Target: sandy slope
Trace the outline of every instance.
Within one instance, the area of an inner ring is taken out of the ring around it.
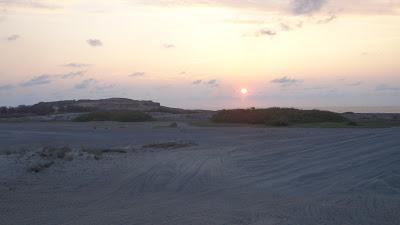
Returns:
[[[0,124],[0,144],[3,149],[32,149],[48,144],[55,145],[86,146],[129,147],[129,154],[110,155],[99,161],[85,158],[77,158],[70,162],[60,162],[45,171],[35,174],[26,172],[25,158],[18,155],[0,156],[0,224],[183,224],[210,224],[214,225],[249,224],[286,225],[299,224],[310,225],[335,224],[339,225],[400,224],[400,129],[276,129],[242,128],[198,128],[183,126],[177,129],[155,128],[150,124],[122,124],[108,123],[79,125],[75,124],[22,123],[18,124]],[[141,150],[141,145],[172,140],[197,142],[198,146],[172,150]]]

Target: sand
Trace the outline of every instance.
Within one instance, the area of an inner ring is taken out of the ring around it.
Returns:
[[[169,128],[153,123],[127,124],[116,123],[0,123],[0,145],[3,152],[0,156],[0,224],[111,224],[220,225],[294,225],[396,225],[400,224],[400,129],[334,129],[262,128],[231,127],[227,128],[203,128],[193,127],[180,123],[178,128]],[[86,155],[76,156],[72,161],[58,160],[50,167],[38,173],[28,172],[29,164],[36,159],[32,154],[45,146],[68,146],[72,149],[93,148],[125,149],[126,153],[105,154],[99,161]],[[186,147],[174,149],[143,149],[143,145],[163,142],[196,143]]]

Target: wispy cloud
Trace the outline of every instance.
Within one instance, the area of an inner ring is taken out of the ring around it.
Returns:
[[[97,39],[88,39],[87,42],[90,46],[95,47],[99,47],[103,46],[103,44],[101,40]]]
[[[345,84],[348,86],[359,86],[363,84],[363,82],[361,81],[358,81],[349,83]]]
[[[292,13],[301,15],[302,14],[311,14],[318,11],[322,9],[327,2],[327,0],[292,0],[290,4],[291,4]]]
[[[46,84],[51,83],[52,80],[50,75],[38,75],[40,76],[36,76],[25,82],[21,84],[24,87],[29,87],[33,86],[42,85]]]
[[[329,17],[317,20],[317,23],[320,24],[326,24],[331,22],[337,18],[337,16],[335,15],[330,15]]]
[[[204,83],[207,85],[213,87],[218,87],[219,85],[217,80],[215,79],[211,79],[213,80],[209,80]]]
[[[267,28],[263,28],[252,34],[249,34],[256,37],[258,37],[267,36],[272,38],[273,37],[277,35],[277,32],[271,29]],[[247,36],[249,35],[244,35]]]
[[[278,78],[271,81],[271,83],[279,84],[280,86],[284,87],[298,84],[302,82],[303,81],[299,80],[287,77],[288,76],[283,76],[285,77]]]
[[[393,86],[385,84],[381,84],[376,87],[376,91],[400,91],[400,86]]]
[[[15,34],[13,35],[11,35],[6,38],[7,41],[15,41],[19,39],[21,37],[19,35]]]
[[[75,85],[74,88],[80,90],[82,89],[86,89],[97,83],[97,81],[93,79],[87,79],[85,80],[84,80],[81,82]]]
[[[281,32],[282,31],[291,31],[297,29],[299,29],[303,27],[303,22],[301,21],[297,21],[299,22],[282,22],[279,24]]]
[[[15,88],[15,86],[11,85],[0,85],[0,91],[6,91],[11,90]]]
[[[202,80],[196,80],[192,82],[192,84],[197,85],[201,84],[202,82]]]
[[[199,79],[200,80],[196,80],[191,83],[194,85],[204,85],[212,87],[217,87],[219,86],[218,81],[217,79],[205,80],[204,81]]]
[[[62,79],[70,79],[72,78],[84,76],[84,73],[85,75],[86,71],[78,71],[76,72],[71,72],[63,74],[57,75],[56,76],[60,77]]]
[[[140,77],[145,76],[146,73],[144,72],[135,72],[131,74],[130,73],[129,77]]]
[[[102,84],[100,85],[96,85],[95,89],[99,91],[103,91],[112,89],[116,87],[116,85],[112,84]]]
[[[167,49],[175,48],[176,46],[173,44],[164,44],[163,47]]]
[[[35,0],[0,0],[0,6],[4,7],[5,9],[14,8],[31,8],[44,9],[48,9],[52,10],[61,8],[63,7],[59,4],[55,4],[55,1]]]
[[[67,64],[61,65],[65,67],[76,68],[85,68],[91,66],[90,64],[76,63],[69,63]]]
[[[81,77],[85,75],[86,71],[77,71],[75,72],[71,72],[60,74],[52,74],[54,75],[48,74],[38,75],[34,76],[30,79],[29,80],[22,83],[20,85],[24,87],[28,87],[41,85],[48,84],[55,80],[56,79],[70,79],[78,77]]]

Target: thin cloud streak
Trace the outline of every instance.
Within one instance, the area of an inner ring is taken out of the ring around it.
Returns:
[[[29,87],[34,86],[47,84],[51,83],[51,76],[47,75],[38,75],[40,76],[36,76],[25,82],[21,84],[24,87]]]
[[[15,41],[19,39],[21,37],[19,35],[15,34],[14,35],[8,36],[6,39],[6,40],[12,42],[10,41]]]
[[[86,41],[90,46],[95,47],[99,47],[103,46],[103,44],[101,40],[97,39],[89,39]]]
[[[287,77],[288,76],[283,76],[285,77],[277,78],[271,81],[271,83],[278,84],[283,87],[292,86],[290,85],[295,85],[302,82],[303,81],[299,80]]]

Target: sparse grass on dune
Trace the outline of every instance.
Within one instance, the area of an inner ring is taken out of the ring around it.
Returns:
[[[126,154],[127,152],[127,151],[123,149],[107,149],[89,148],[83,148],[82,147],[81,152],[83,152],[94,157],[94,159],[98,160],[102,159],[104,154],[113,154],[111,153]]]
[[[190,142],[165,142],[163,143],[156,143],[144,145],[143,144],[142,148],[159,149],[175,149],[189,147],[194,146],[197,144]]]

